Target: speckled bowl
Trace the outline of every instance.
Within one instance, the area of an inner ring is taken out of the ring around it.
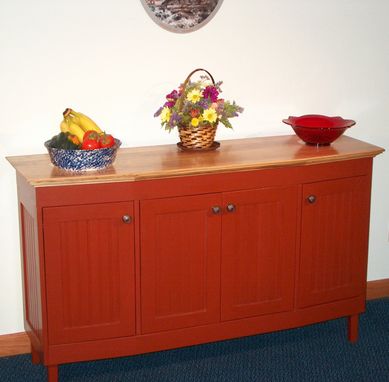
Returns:
[[[59,168],[70,171],[88,171],[104,169],[113,163],[116,157],[117,151],[122,142],[118,139],[115,139],[115,145],[111,147],[92,150],[70,150],[53,148],[48,145],[50,141],[46,141],[44,144],[48,151],[52,163]]]

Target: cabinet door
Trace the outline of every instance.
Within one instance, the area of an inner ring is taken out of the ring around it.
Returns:
[[[223,218],[222,243],[222,320],[228,320],[290,310],[293,308],[295,270],[297,211],[298,196],[297,187],[271,188],[227,193],[223,195],[224,200],[223,204],[226,208]]]
[[[141,201],[141,287],[142,332],[145,333],[194,326],[220,321],[220,239],[221,215],[211,208],[220,205],[220,196],[213,194]]]
[[[133,204],[129,202],[45,208],[43,213],[44,229],[47,305],[49,344],[68,343],[131,335],[135,333],[134,266],[134,225],[124,217],[133,215]]]
[[[366,276],[366,267],[368,244],[369,206],[370,201],[369,192],[370,187],[368,178],[363,176],[308,184],[303,186],[302,227],[298,306],[304,307],[344,299],[363,294],[365,290]]]

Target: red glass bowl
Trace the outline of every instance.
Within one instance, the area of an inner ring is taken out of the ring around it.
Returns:
[[[305,143],[315,145],[328,145],[333,142],[343,134],[346,129],[356,124],[356,122],[352,120],[342,118],[338,116],[334,117],[330,117],[322,115],[315,115],[305,115],[298,117],[291,116],[287,119],[283,119],[283,122],[291,126],[298,137],[302,139]]]

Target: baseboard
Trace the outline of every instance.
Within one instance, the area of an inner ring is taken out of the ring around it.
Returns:
[[[7,356],[30,353],[30,341],[28,335],[24,332],[20,332],[22,333],[18,333],[3,335],[0,336],[0,357]],[[389,297],[389,279],[381,279],[383,280],[367,281],[367,300],[371,300],[380,298]]]
[[[380,298],[389,297],[389,279],[380,279],[382,280],[368,281],[367,284],[367,300],[371,300]]]
[[[22,333],[18,333],[3,335],[0,336],[0,357],[9,356],[20,354],[30,353],[31,350],[30,345],[30,341],[28,335],[24,332],[20,332]]]

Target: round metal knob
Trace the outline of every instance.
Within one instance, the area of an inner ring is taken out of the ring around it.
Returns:
[[[228,204],[226,208],[228,212],[235,212],[236,208],[237,207],[233,204],[232,203]]]
[[[123,215],[122,217],[122,221],[127,224],[131,223],[132,221],[132,217],[128,215]]]
[[[213,214],[220,214],[221,210],[222,209],[218,206],[213,206],[212,209]]]
[[[309,195],[307,198],[308,203],[312,204],[316,202],[316,196],[314,195]]]

